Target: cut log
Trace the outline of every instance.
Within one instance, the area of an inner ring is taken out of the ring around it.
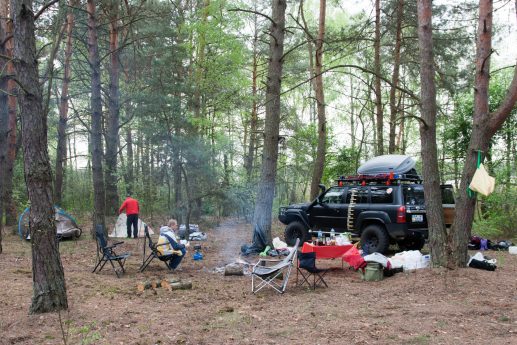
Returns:
[[[166,289],[170,291],[174,290],[183,289],[192,289],[192,282],[184,282],[176,278],[171,278],[167,279],[147,281],[137,284],[137,290],[140,292],[150,289],[154,290],[161,287]]]
[[[189,282],[184,282],[180,281],[180,282],[171,283],[171,287],[170,285],[171,290],[181,290],[192,289],[192,282],[188,281]]]
[[[229,264],[225,266],[224,276],[230,276],[234,275],[236,276],[240,276],[244,275],[243,268],[243,266],[238,264]]]

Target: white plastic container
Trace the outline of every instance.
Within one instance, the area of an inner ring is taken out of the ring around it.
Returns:
[[[509,253],[515,255],[517,255],[517,246],[510,246],[509,249]]]

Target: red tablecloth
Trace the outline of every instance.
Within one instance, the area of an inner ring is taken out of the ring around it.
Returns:
[[[305,242],[302,248],[302,253],[306,253],[315,252],[317,259],[322,259],[341,258],[349,249],[353,247],[352,243],[348,245],[322,246],[315,246],[314,244]]]

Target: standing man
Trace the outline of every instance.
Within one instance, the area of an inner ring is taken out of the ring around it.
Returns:
[[[127,218],[126,224],[127,226],[127,238],[131,238],[131,225],[133,225],[133,232],[134,238],[138,238],[138,224],[139,204],[137,200],[132,198],[130,194],[128,194],[126,199],[122,204],[119,210],[119,215],[125,208],[126,212]]]

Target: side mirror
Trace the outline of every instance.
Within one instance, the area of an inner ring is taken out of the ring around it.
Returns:
[[[319,184],[318,187],[320,188],[321,192],[320,194],[324,193],[326,190],[326,188],[324,184]]]

